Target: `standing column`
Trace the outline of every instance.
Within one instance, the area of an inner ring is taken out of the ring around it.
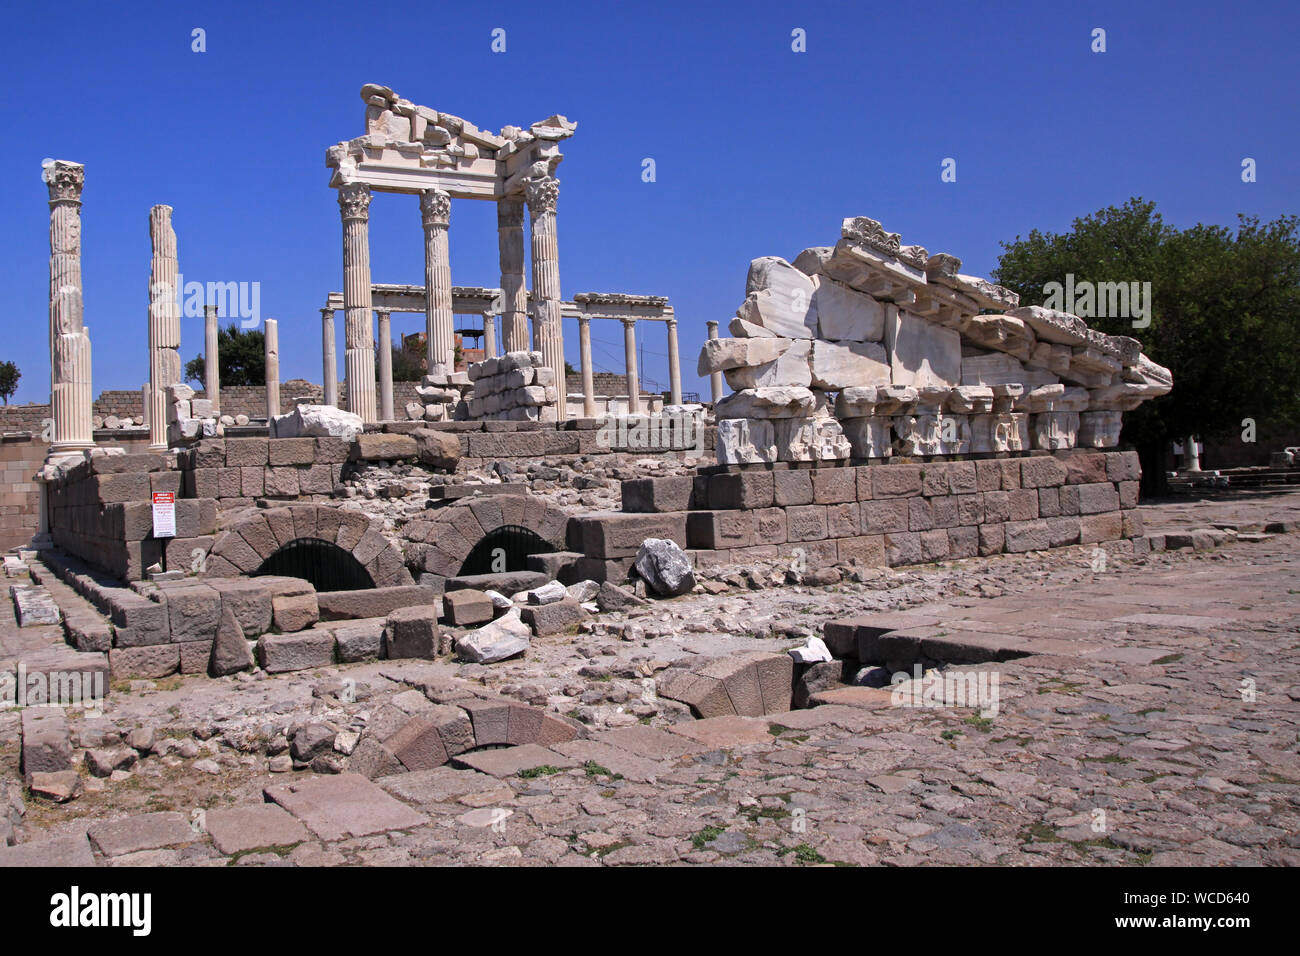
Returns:
[[[218,337],[218,307],[214,305],[205,305],[205,348],[204,352],[205,392],[207,398],[212,404],[214,414],[220,415],[220,379]]]
[[[711,397],[712,401],[715,405],[722,399],[723,376],[720,371],[716,371],[710,374]],[[718,339],[719,322],[711,320],[707,322],[709,340],[714,340]]]
[[[323,404],[338,407],[338,389],[334,310],[330,308],[321,308],[323,351]]]
[[[640,414],[639,381],[637,362],[635,336],[635,318],[623,318],[622,322],[624,326],[625,340],[626,379],[627,383],[629,406],[629,414]]]
[[[385,421],[392,421],[394,417],[393,403],[392,346],[390,312],[386,310],[377,311],[378,319],[380,394],[380,420]]]
[[[280,382],[278,352],[278,321],[267,318],[264,323],[266,416],[269,426],[280,414]]]
[[[47,184],[50,210],[50,267],[49,338],[51,357],[51,404],[52,426],[50,453],[78,451],[93,447],[90,351],[89,338],[83,324],[83,303],[81,269],[81,195],[84,184],[84,165],[53,159],[43,166],[42,177]]]
[[[491,358],[498,357],[499,351],[497,346],[495,314],[491,312],[484,312],[482,316],[484,324],[485,358]]]
[[[427,366],[429,374],[451,374],[454,370],[454,324],[448,242],[450,195],[442,190],[425,190],[419,195],[425,241],[426,333]]]
[[[502,295],[502,342],[504,352],[529,350],[527,293],[524,272],[524,240],[523,236],[524,200],[520,197],[506,197],[498,201],[498,229]]]
[[[560,281],[556,227],[556,205],[558,197],[559,181],[553,177],[530,179],[526,185],[527,205],[530,213],[534,312],[534,337],[537,349],[542,353],[544,364],[553,370],[557,386],[563,391],[566,379],[562,329]],[[556,408],[559,420],[567,419],[567,400],[562,394]]]
[[[583,393],[583,416],[588,419],[596,417],[596,411],[594,391],[594,378],[591,349],[590,326],[590,317],[585,315],[578,318],[579,326],[580,365]]]
[[[682,402],[681,373],[678,341],[677,322],[675,318],[666,319],[667,327],[669,372],[670,386],[669,404],[679,406]]]
[[[147,383],[142,385],[141,389],[142,397],[142,409],[143,425],[149,428],[151,421],[152,407],[151,388]]]
[[[344,230],[345,383],[347,388],[347,410],[360,416],[365,424],[376,421],[374,329],[371,311],[371,276],[368,241],[368,209],[371,199],[370,188],[363,184],[350,184],[340,187],[338,197]]]
[[[153,251],[150,287],[150,303],[148,336],[150,360],[150,378],[152,403],[150,419],[150,448],[164,450],[167,446],[167,415],[168,387],[180,382],[180,320],[177,288],[178,269],[176,236],[171,223],[172,206],[156,205],[150,209],[150,232]]]

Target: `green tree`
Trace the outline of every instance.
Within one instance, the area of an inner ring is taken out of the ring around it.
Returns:
[[[264,333],[260,330],[244,330],[231,323],[228,327],[218,330],[217,348],[219,359],[219,379],[222,386],[265,385],[265,346]],[[201,387],[205,380],[205,358],[200,355],[186,363],[184,371],[185,380],[198,383]]]
[[[0,365],[0,396],[7,407],[9,399],[15,394],[21,376],[21,372],[13,361],[2,361]]]
[[[420,381],[425,374],[425,356],[423,338],[418,336],[408,336],[401,344],[390,343],[392,362],[392,374],[394,382]],[[376,349],[376,375],[378,380],[379,372],[378,365],[379,345]]]
[[[1136,329],[1126,317],[1087,318],[1089,325],[1111,334],[1137,337],[1152,360],[1171,369],[1174,381],[1173,392],[1125,414],[1122,442],[1137,449],[1142,459],[1146,492],[1162,490],[1168,442],[1191,435],[1218,440],[1243,431],[1243,419],[1253,419],[1260,430],[1294,421],[1300,410],[1300,218],[1285,215],[1265,225],[1253,217],[1239,216],[1237,228],[1198,224],[1182,231],[1164,223],[1154,203],[1134,197],[1120,207],[1111,206],[1074,221],[1069,232],[1056,234],[1034,231],[1005,244],[993,280],[1019,293],[1023,306],[1045,302],[1044,284],[1063,281],[1070,272],[1077,282],[1149,281],[1152,285],[1150,327]]]

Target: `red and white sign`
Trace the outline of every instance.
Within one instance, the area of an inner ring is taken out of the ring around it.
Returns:
[[[155,492],[152,496],[152,512],[153,534],[154,538],[167,537],[172,537],[176,536],[175,493],[171,492]]]

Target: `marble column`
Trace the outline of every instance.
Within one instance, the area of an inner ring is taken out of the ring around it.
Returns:
[[[388,310],[379,310],[377,313],[378,319],[379,374],[380,416],[381,421],[390,421],[394,420],[393,398],[392,345],[390,314]]]
[[[675,318],[666,319],[667,329],[669,373],[670,384],[669,405],[680,405],[682,401],[682,388],[677,323]]]
[[[205,305],[205,348],[204,352],[205,390],[206,397],[211,403],[215,414],[220,415],[220,377],[218,339],[218,307],[214,305]]]
[[[498,201],[498,230],[502,296],[502,343],[504,352],[529,350],[527,289],[525,283],[524,264],[524,200],[520,197],[506,197]]]
[[[369,186],[354,183],[340,187],[338,198],[343,223],[344,241],[345,379],[347,394],[347,410],[360,416],[365,424],[376,421],[374,329],[371,307],[371,276],[368,239],[368,209],[371,199]]]
[[[590,324],[590,316],[580,316],[578,320],[579,326],[580,366],[583,394],[583,416],[588,419],[596,417],[596,409],[594,391],[594,376],[591,347]]]
[[[81,269],[81,195],[84,184],[84,165],[55,159],[43,165],[42,176],[47,185],[50,210],[50,263],[49,340],[51,356],[51,411],[52,421],[50,455],[66,452],[77,452],[93,447],[90,341],[83,323],[83,303]]]
[[[498,357],[499,353],[496,336],[496,315],[491,312],[484,312],[482,316],[484,324],[484,334],[485,358],[491,358]]]
[[[454,320],[448,242],[449,217],[451,200],[449,194],[442,190],[434,189],[421,192],[420,201],[425,242],[426,342],[427,367],[429,374],[449,374],[455,370],[454,349]]]
[[[723,398],[723,375],[719,370],[710,374],[711,399],[715,405]],[[719,322],[710,319],[707,323],[708,339],[715,340],[719,338]]]
[[[171,222],[172,206],[156,205],[150,209],[150,233],[153,251],[150,286],[150,301],[148,335],[152,404],[150,420],[150,449],[163,449],[167,447],[167,403],[169,399],[168,386],[180,383],[181,366],[178,349],[180,345],[180,320],[177,284],[178,270],[176,235]]]
[[[278,339],[278,321],[267,318],[264,323],[265,386],[266,412],[268,424],[280,415],[280,385]]]
[[[150,385],[146,383],[141,386],[143,426],[149,427],[151,422],[152,404],[152,400],[151,396],[152,392]]]
[[[625,345],[626,377],[629,406],[629,414],[635,415],[640,413],[640,395],[635,336],[635,318],[623,318]]]
[[[334,310],[330,308],[321,308],[322,326],[323,366],[323,403],[328,406],[338,407],[338,389]]]
[[[559,420],[567,419],[567,402],[563,396],[566,381],[561,310],[561,298],[556,227],[556,205],[558,197],[559,181],[553,177],[541,177],[527,181],[526,194],[531,226],[534,332],[536,347],[543,355],[543,364],[552,368],[561,396],[556,406]]]

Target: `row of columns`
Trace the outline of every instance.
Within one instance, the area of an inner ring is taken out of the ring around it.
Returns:
[[[499,251],[502,289],[502,335],[506,351],[535,349],[542,352],[544,363],[554,370],[557,382],[565,381],[556,217],[559,181],[547,176],[526,180],[524,197],[510,196],[498,200]],[[344,237],[345,355],[348,409],[369,423],[384,411],[376,408],[371,286],[368,238],[368,213],[372,193],[366,184],[353,183],[339,187],[338,194]],[[425,265],[427,365],[431,374],[454,372],[454,321],[448,243],[451,196],[445,191],[433,188],[419,194],[425,243]],[[526,205],[531,219],[533,296],[534,304],[533,343],[528,342],[528,294],[524,279],[523,214]],[[337,400],[337,384],[331,388],[333,335],[332,316],[322,309],[324,323],[326,398]],[[495,329],[488,339],[495,351]]]

